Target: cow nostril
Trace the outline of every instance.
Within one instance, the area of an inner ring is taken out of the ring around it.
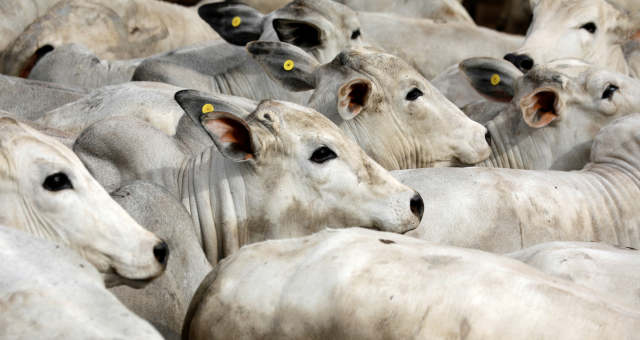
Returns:
[[[162,241],[153,248],[153,252],[154,256],[159,263],[164,266],[165,266],[169,257],[169,248],[166,242]]]
[[[488,130],[485,135],[485,139],[488,145],[491,146],[492,138],[491,134]]]
[[[532,69],[534,65],[534,60],[528,56],[526,55],[522,55],[519,59],[519,68],[523,71],[528,71]]]
[[[517,59],[515,54],[511,53],[504,55],[504,59],[510,62],[516,66],[516,59]]]
[[[417,193],[411,198],[410,203],[410,208],[413,214],[420,220],[422,219],[424,211],[424,203],[422,198],[420,194],[418,193]]]

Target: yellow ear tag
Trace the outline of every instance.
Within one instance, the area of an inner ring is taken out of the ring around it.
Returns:
[[[490,81],[493,86],[497,86],[500,83],[501,79],[499,75],[497,74],[493,74],[491,77]]]
[[[289,59],[290,60],[286,60],[283,65],[284,70],[289,71],[291,71],[294,67],[294,63],[293,61]]]
[[[209,113],[214,111],[214,107],[213,105],[208,103],[202,106],[202,113],[205,114]]]
[[[237,27],[241,24],[242,20],[239,16],[237,16],[232,19],[231,23],[233,27]]]

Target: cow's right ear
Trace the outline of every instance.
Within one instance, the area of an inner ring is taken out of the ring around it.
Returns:
[[[249,53],[264,69],[269,76],[274,80],[290,91],[304,91],[316,88],[316,76],[315,72],[320,65],[316,59],[305,51],[298,47],[287,43],[267,41],[256,41],[248,44],[247,49]]]
[[[175,99],[185,112],[197,125],[202,127],[210,137],[220,152],[226,157],[236,162],[240,162],[254,159],[256,151],[250,126],[243,119],[237,116],[249,116],[245,110],[227,102],[213,98],[205,93],[193,90],[180,90],[175,95]]]
[[[507,61],[502,59],[478,57],[464,60],[459,64],[459,68],[467,78],[471,86],[480,94],[490,100],[501,102],[510,102],[514,96],[516,80],[523,75],[514,65]]]
[[[235,3],[225,1],[221,2],[202,5],[198,10],[200,17],[204,20],[227,42],[235,45],[244,46],[251,41],[258,40],[263,32],[263,21],[265,16],[254,8],[243,4]]]

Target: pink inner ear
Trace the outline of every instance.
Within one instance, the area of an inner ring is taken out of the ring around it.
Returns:
[[[352,114],[356,115],[360,113],[366,104],[369,95],[370,89],[369,84],[362,82],[357,82],[350,85],[349,88],[347,97],[348,99],[348,109]]]
[[[248,129],[238,121],[231,119],[222,117],[217,119],[205,120],[204,124],[210,132],[218,137],[220,142],[234,144],[236,148],[247,153],[244,159],[252,158],[251,139]]]

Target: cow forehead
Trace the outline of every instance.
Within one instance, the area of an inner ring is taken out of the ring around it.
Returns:
[[[334,1],[320,0],[295,0],[286,5],[282,9],[287,11],[296,16],[303,16],[310,15],[314,13],[333,18],[337,15],[342,16],[349,16],[355,18],[356,16],[354,11],[349,8]]]
[[[335,59],[338,65],[348,67],[354,70],[378,77],[397,77],[407,72],[412,72],[418,74],[411,66],[401,59],[395,56],[365,48],[357,48],[341,52]]]

